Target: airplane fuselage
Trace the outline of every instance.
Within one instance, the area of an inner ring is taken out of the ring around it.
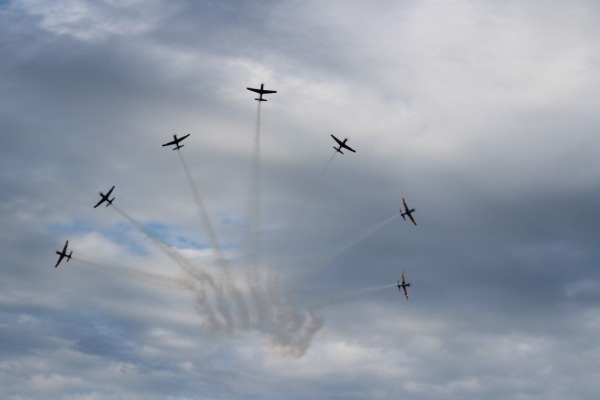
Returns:
[[[404,220],[406,216],[409,216],[410,217],[415,210],[416,209],[411,209],[409,210],[404,211],[406,212],[401,212],[401,216],[402,216]]]
[[[65,251],[65,253],[57,251],[56,250],[56,254],[60,256],[62,260],[62,258],[67,258],[67,262],[71,259],[72,255],[72,250],[68,255]]]
[[[185,145],[179,143],[191,135],[189,134],[188,134],[179,138],[178,138],[176,134],[173,135],[173,140],[170,142],[166,143],[162,145],[163,147],[168,146],[174,145],[175,147],[171,150],[177,150],[184,146]]]
[[[57,261],[55,265],[55,268],[58,267],[61,262],[65,257],[67,258],[67,262],[71,259],[73,251],[71,250],[72,251],[68,254],[67,255],[68,240],[67,240],[62,251],[56,251],[56,254],[59,255],[59,259]]]
[[[247,87],[249,88],[246,89],[255,92],[259,94],[259,98],[255,98],[255,100],[260,102],[262,101],[266,101],[268,100],[263,98],[263,94],[266,94],[277,93],[277,91],[269,90],[264,89],[264,84],[261,84],[261,85],[260,89]]]
[[[96,203],[96,205],[92,208],[96,208],[101,204],[105,202],[107,203],[106,206],[107,207],[112,204],[113,200],[114,202],[115,197],[114,196],[111,200],[110,197],[110,196],[115,187],[114,184],[109,191],[105,194],[104,195],[101,191],[99,194],[101,196],[101,200]]]
[[[356,152],[356,151],[346,144],[348,138],[341,140],[336,137],[333,134],[329,135],[333,138],[338,145],[338,147],[334,146],[333,147],[338,153],[343,154],[345,154],[340,150],[343,148],[348,150],[352,152]]]

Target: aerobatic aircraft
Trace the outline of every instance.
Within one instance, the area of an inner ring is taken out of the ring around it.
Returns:
[[[401,284],[399,279],[397,285],[398,289],[403,291],[407,300],[409,299],[407,288],[411,286],[411,284],[406,282],[405,272],[403,271],[402,270],[401,280],[402,278],[402,282]]]
[[[340,150],[343,148],[353,152],[355,153],[357,152],[346,144],[348,138],[346,138],[342,141],[343,140],[340,140],[332,134],[331,133],[331,137],[336,141],[339,146],[340,147],[333,147],[336,151],[342,154],[345,154]]]
[[[173,135],[174,139],[173,141],[166,143],[162,145],[163,147],[173,145],[177,146],[172,149],[173,150],[177,150],[185,146],[182,144],[183,145],[179,145],[180,142],[189,136],[191,135],[189,134],[179,138],[178,139],[176,134]]]
[[[55,268],[58,267],[58,266],[65,257],[67,258],[67,262],[71,259],[72,253],[74,251],[70,250],[72,251],[68,254],[67,255],[68,240],[67,240],[62,251],[56,251],[56,255],[57,253],[59,256],[59,258],[57,262],[56,263]]]
[[[400,210],[399,210],[403,219],[406,220],[406,218],[404,217],[408,216],[411,221],[412,221],[414,225],[418,225],[417,224],[412,214],[415,212],[415,209],[410,209],[405,199],[404,198],[402,199],[404,208],[404,213],[401,208]]]
[[[264,89],[264,83],[262,83],[260,89],[247,87],[249,88],[246,89],[254,92],[259,93],[259,98],[254,99],[257,101],[268,101],[265,99],[263,99],[263,94],[267,94],[276,93],[278,92],[273,90],[268,90]]]
[[[106,206],[108,207],[108,206],[112,204],[112,203],[115,198],[109,199],[109,197],[114,189],[115,188],[114,184],[111,189],[106,193],[106,195],[101,192],[98,194],[101,196],[101,200],[92,208],[96,208],[97,207],[104,202],[107,202]]]

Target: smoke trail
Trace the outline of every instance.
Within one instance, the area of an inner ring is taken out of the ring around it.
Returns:
[[[366,239],[379,231],[388,224],[395,219],[399,217],[398,213],[366,229],[360,233],[353,239],[345,245],[339,248],[332,254],[323,261],[322,263],[318,264],[321,268],[329,264],[336,258],[343,253],[352,247]]]
[[[297,234],[302,223],[306,221],[306,216],[310,209],[317,190],[321,187],[323,179],[326,175],[337,153],[334,149],[332,154],[324,166],[320,176],[314,183],[306,196],[305,196],[301,206],[297,212],[293,212],[288,224],[284,228],[280,236],[280,242],[285,245],[287,243],[294,243],[293,237]]]
[[[248,254],[247,269],[247,282],[251,297],[255,307],[256,317],[255,326],[259,325],[266,319],[266,304],[261,287],[260,256],[260,221],[261,217],[260,212],[260,157],[261,153],[260,149],[261,113],[261,102],[258,100],[255,130],[254,135],[254,149],[253,160],[247,206],[248,207],[249,227],[247,239],[247,250]]]
[[[334,150],[330,158],[323,169],[321,176],[322,179],[327,173],[329,169],[329,168],[333,161],[335,157],[338,152]]]
[[[370,293],[390,288],[396,286],[396,284],[388,284],[367,288],[354,290],[343,293],[336,296],[331,297],[319,300],[316,300],[310,304],[308,308],[312,310],[318,310],[333,304],[337,303],[342,302],[349,299],[360,296]]]
[[[196,297],[194,305],[197,312],[199,316],[203,318],[204,326],[214,333],[218,332],[223,331],[223,325],[221,321],[217,318],[214,312],[211,307],[207,297],[205,287],[203,282],[198,289],[196,293]]]
[[[186,163],[180,151],[178,151],[179,158],[183,167],[197,207],[200,215],[201,220],[208,234],[211,247],[215,253],[216,258],[222,263],[225,264],[225,259],[219,245],[218,240],[208,214],[196,185],[194,183]]]
[[[261,115],[261,101],[258,102],[256,121],[254,140],[254,150],[251,182],[249,190],[248,205],[249,220],[248,253],[248,263],[251,273],[254,279],[259,279],[260,249],[260,222],[261,218],[260,207],[260,161],[261,151],[260,147]]]
[[[113,204],[112,207],[135,227],[150,239],[181,268],[193,278],[200,282],[207,282],[215,293],[218,311],[225,321],[225,325],[228,333],[233,333],[233,320],[226,297],[221,286],[216,284],[214,280],[210,274],[202,269],[196,267],[192,265],[177,252],[155,235],[142,224]]]
[[[176,289],[190,291],[194,291],[196,287],[196,283],[183,278],[172,277],[164,275],[146,272],[123,266],[115,266],[103,264],[72,257],[72,259],[82,264],[89,266],[97,267],[104,271],[121,275],[147,283],[155,284],[162,287],[170,289]]]
[[[243,325],[247,325],[249,319],[248,310],[234,279],[221,249],[214,229],[197,187],[192,178],[189,169],[181,152],[177,151],[180,160],[183,167],[197,207],[201,218],[202,223],[208,234],[211,247],[221,269],[221,277],[220,281],[224,283],[226,289],[231,292],[240,320]]]

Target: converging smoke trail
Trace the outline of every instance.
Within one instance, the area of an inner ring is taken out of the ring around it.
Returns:
[[[113,208],[142,233],[150,239],[186,272],[195,280],[190,283],[188,278],[185,282],[192,284],[195,296],[195,310],[201,318],[203,326],[215,334],[224,334],[233,335],[239,327],[242,331],[253,331],[265,336],[276,349],[283,354],[295,357],[302,357],[309,347],[313,337],[321,328],[324,324],[324,319],[314,311],[286,301],[279,293],[276,279],[270,281],[263,285],[259,279],[253,282],[253,276],[247,275],[247,283],[253,303],[253,314],[249,323],[245,324],[240,321],[236,321],[230,310],[230,300],[231,292],[223,291],[221,286],[216,284],[212,276],[202,269],[193,267],[176,251],[171,248],[142,224],[121,210],[113,204]],[[214,308],[207,292],[207,288],[214,292]],[[154,280],[159,278],[145,276],[144,279]],[[258,273],[254,278],[259,278]]]
[[[210,243],[221,270],[221,280],[224,284],[226,289],[231,292],[234,301],[236,305],[241,322],[244,326],[248,324],[249,320],[248,310],[231,272],[221,249],[214,229],[197,187],[192,178],[189,169],[181,152],[177,151],[183,167],[197,207],[201,218],[202,223],[208,234]]]
[[[215,253],[215,255],[220,262],[225,263],[225,259],[219,245],[218,240],[208,214],[196,185],[194,183],[188,168],[187,164],[184,159],[182,153],[178,151],[179,158],[183,167],[197,207],[203,224],[208,234],[211,247]]]
[[[158,274],[141,271],[128,267],[107,265],[89,261],[73,257],[73,260],[85,265],[99,268],[104,271],[124,276],[147,283],[155,284],[162,287],[170,289],[176,289],[190,291],[194,291],[196,287],[196,284],[184,278],[179,278]]]
[[[183,257],[166,243],[147,228],[141,223],[123,211],[117,205],[111,204],[112,208],[115,210],[131,224],[147,237],[154,243],[170,258],[179,266],[193,278],[201,282],[207,280],[212,286],[216,286],[212,276],[205,271],[189,264]]]
[[[387,284],[374,287],[355,290],[351,291],[335,296],[327,298],[321,300],[317,300],[308,306],[308,308],[315,311],[336,303],[339,303],[350,299],[356,297],[394,287],[397,284]]]
[[[234,328],[233,323],[233,319],[231,315],[226,297],[221,286],[216,284],[211,275],[207,272],[190,264],[177,252],[155,235],[142,224],[113,204],[112,207],[122,216],[129,221],[131,225],[135,227],[150,239],[181,268],[193,278],[200,282],[207,282],[215,293],[218,311],[224,319],[228,333],[232,333]]]

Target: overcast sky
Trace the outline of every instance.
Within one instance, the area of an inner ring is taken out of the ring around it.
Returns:
[[[0,396],[9,399],[370,399],[543,400],[595,398],[600,391],[600,113],[600,5],[592,1],[327,1],[5,0],[0,2]],[[403,196],[416,211],[417,226],[402,220],[398,212]],[[356,153],[335,154],[331,134],[348,139]],[[260,104],[246,88],[260,86],[279,91]],[[403,269],[411,283],[409,301],[394,286]],[[160,145],[189,132],[179,154]],[[113,184],[114,206],[91,208]],[[53,268],[66,239],[74,258]]]

